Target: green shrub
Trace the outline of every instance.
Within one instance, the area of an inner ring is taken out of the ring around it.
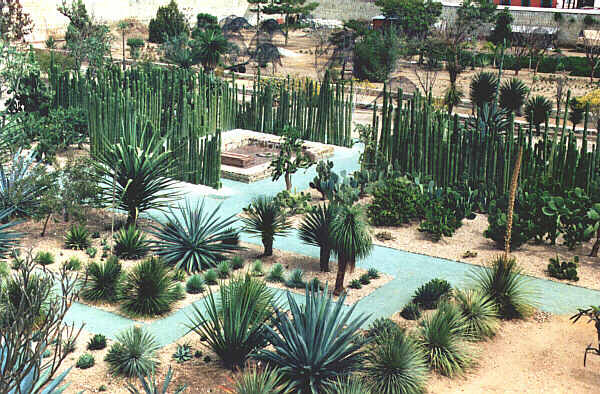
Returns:
[[[342,308],[346,296],[342,295],[334,305],[328,290],[321,291],[313,287],[306,289],[304,306],[300,307],[288,291],[287,299],[290,310],[290,316],[285,312],[277,310],[277,319],[273,320],[276,328],[266,327],[269,332],[268,339],[272,346],[272,350],[264,349],[257,353],[257,358],[280,369],[289,384],[288,389],[294,392],[320,393],[332,382],[341,377],[345,377],[362,366],[363,360],[361,349],[364,342],[358,331],[367,318],[363,316],[353,317],[354,306],[347,310]]]
[[[398,36],[392,31],[383,33],[379,31],[369,31],[361,40],[356,43],[354,47],[353,62],[354,68],[353,70],[354,76],[360,80],[368,80],[372,82],[384,82],[393,70],[400,52]]]
[[[370,389],[368,385],[364,380],[357,377],[350,377],[346,379],[339,379],[335,381],[335,384],[330,384],[324,393],[329,394],[373,394]]]
[[[227,236],[221,241],[225,244],[232,245],[238,245],[240,241],[240,238],[239,231],[235,229],[230,227],[225,230],[227,234]]]
[[[158,359],[156,353],[159,348],[158,344],[153,336],[139,327],[133,326],[117,336],[116,341],[111,347],[106,355],[105,360],[109,365],[109,369],[111,373],[122,375],[129,377],[147,376],[154,368],[158,363]]]
[[[465,332],[471,339],[480,340],[494,336],[499,326],[497,307],[491,299],[480,291],[474,290],[457,291],[455,297],[458,307],[461,311],[465,321]]]
[[[62,342],[62,351],[66,354],[68,354],[74,352],[76,349],[76,341],[73,337]]]
[[[115,235],[114,254],[119,258],[135,260],[142,258],[149,252],[149,244],[142,230],[139,229],[132,225],[125,228],[121,228]]]
[[[284,393],[284,386],[285,382],[282,375],[278,369],[268,367],[262,368],[252,363],[248,368],[245,369],[243,374],[236,376],[233,383],[233,392],[238,393],[257,393]]]
[[[171,310],[172,305],[178,296],[178,291],[167,266],[159,258],[150,258],[136,265],[126,276],[119,287],[118,298],[121,303],[121,308],[127,313],[136,316],[153,316],[163,314]]]
[[[440,299],[450,294],[452,290],[450,283],[442,279],[434,278],[417,289],[413,297],[412,302],[424,309],[435,309]]]
[[[172,278],[173,280],[178,282],[182,282],[186,281],[187,276],[185,271],[180,269],[177,269],[172,271]]]
[[[84,300],[93,301],[100,301],[115,302],[117,295],[117,289],[121,280],[122,272],[122,267],[116,256],[111,256],[103,263],[93,262],[89,264],[86,271],[88,276],[81,289],[80,295]]]
[[[516,197],[514,211],[510,245],[511,250],[515,250],[530,240],[533,236],[535,226],[533,221],[529,218],[525,208],[528,202],[520,192]],[[507,215],[508,199],[506,195],[491,202],[488,211],[488,228],[484,231],[484,236],[493,240],[499,249],[504,249],[507,220]]]
[[[418,304],[414,302],[410,302],[404,306],[400,314],[404,319],[411,320],[418,320],[421,316],[421,310],[419,304]]]
[[[82,369],[86,369],[90,368],[95,365],[95,361],[94,356],[88,353],[86,353],[81,355],[78,359],[76,363],[76,367]]]
[[[198,335],[206,337],[206,343],[220,358],[226,367],[231,369],[243,367],[251,353],[266,345],[265,338],[267,327],[265,323],[271,318],[273,311],[273,295],[266,285],[264,281],[246,275],[242,277],[232,278],[228,283],[220,285],[219,292],[219,298],[218,302],[212,292],[204,299],[204,306],[203,310],[193,304],[194,314],[190,317],[189,328],[195,331]]]
[[[503,256],[499,256],[492,262],[491,267],[481,267],[472,272],[472,276],[475,283],[475,287],[479,289],[495,303],[498,309],[499,316],[506,319],[521,318],[528,316],[532,311],[532,306],[536,293],[532,288],[530,279],[528,277],[521,275],[522,270],[518,266],[514,258],[507,259]]]
[[[205,282],[201,275],[197,274],[193,274],[188,280],[186,284],[186,291],[191,294],[197,294],[203,292],[205,287]]]
[[[369,328],[365,333],[365,337],[370,338],[375,338],[381,336],[387,336],[391,333],[402,329],[395,322],[388,318],[378,318],[372,322]]]
[[[243,268],[244,264],[244,259],[240,256],[235,256],[231,258],[230,263],[231,267],[233,270],[237,270]]]
[[[497,84],[498,86],[498,78],[494,72],[477,72],[472,78],[470,84],[470,97],[473,104],[476,108],[480,107],[486,103],[491,103],[495,95]]]
[[[54,264],[55,260],[54,255],[50,252],[41,251],[36,254],[35,261],[37,263],[44,266]]]
[[[90,235],[88,229],[83,225],[72,225],[65,236],[65,247],[69,249],[73,249],[84,250],[90,246]]]
[[[87,345],[87,349],[90,350],[100,350],[105,348],[107,344],[106,342],[106,338],[104,335],[100,334],[95,334],[89,341]]]
[[[304,274],[303,270],[299,269],[294,269],[290,274],[288,279],[285,284],[287,287],[294,288],[303,288],[307,285],[304,279]]]
[[[218,264],[217,269],[216,267],[218,277],[221,279],[225,279],[229,277],[231,272],[230,264],[226,261],[222,261],[222,262]]]
[[[264,256],[271,256],[273,252],[273,244],[275,236],[282,236],[288,234],[290,225],[286,214],[274,198],[264,196],[260,196],[252,200],[251,205],[243,209],[246,216],[242,220],[245,226],[244,231],[261,238],[264,249]]]
[[[183,34],[187,35],[189,32],[189,28],[184,14],[179,9],[175,1],[171,0],[170,4],[158,8],[156,17],[151,20],[148,27],[149,29],[149,36],[148,41],[152,43],[163,43],[167,38],[172,37],[179,36]]]
[[[214,269],[210,269],[206,271],[204,275],[204,279],[205,283],[209,285],[213,285],[217,284],[218,275],[216,271]]]
[[[263,263],[262,261],[257,259],[253,262],[250,273],[254,276],[264,276],[264,272]]]
[[[370,384],[371,392],[376,393],[424,393],[428,372],[426,357],[422,348],[414,339],[403,331],[397,329],[385,336],[378,337],[374,344],[369,347],[367,351],[365,370],[365,377]]]
[[[409,223],[410,221],[418,218],[422,209],[422,198],[418,191],[414,186],[411,181],[405,178],[393,178],[386,181],[373,189],[373,199],[366,210],[372,224],[376,226],[397,226]]]
[[[427,361],[431,368],[444,375],[450,377],[457,375],[462,375],[467,368],[474,364],[474,360],[471,349],[465,341],[465,321],[459,309],[447,303],[443,303],[438,310],[423,320],[419,333],[420,335],[419,339],[425,350]]]
[[[362,285],[366,285],[370,284],[371,279],[367,272],[359,277],[359,280]]]
[[[367,273],[370,278],[373,279],[377,279],[381,276],[380,275],[377,269],[373,268],[369,268]]]
[[[517,78],[511,78],[511,79],[502,83],[499,92],[499,103],[500,107],[513,112],[517,115],[520,115],[522,107],[529,92],[529,89],[523,81]],[[557,13],[556,15],[561,15]]]
[[[81,260],[77,257],[74,256],[64,263],[65,269],[72,271],[78,271],[82,268],[82,264]]]
[[[550,258],[550,262],[547,267],[549,275],[558,279],[566,279],[572,281],[578,281],[579,279],[577,271],[579,260],[578,256],[574,256],[572,261],[561,261],[558,255],[554,258]]]
[[[96,255],[97,253],[97,249],[94,247],[88,247],[85,251],[88,256],[93,259]]]
[[[278,263],[273,265],[266,279],[271,282],[280,282],[280,283],[285,281],[284,274],[284,268],[282,264]]]
[[[191,345],[187,344],[178,344],[176,350],[173,355],[173,359],[178,363],[182,363],[190,360],[193,358]]]
[[[349,288],[356,289],[360,289],[362,288],[362,284],[361,284],[360,280],[356,279],[352,280],[351,280],[348,286]]]
[[[423,220],[420,224],[418,230],[429,234],[434,242],[439,241],[444,236],[450,237],[462,224],[461,220],[456,216],[456,212],[442,200],[437,198],[434,198],[427,202],[424,209],[424,215]]]

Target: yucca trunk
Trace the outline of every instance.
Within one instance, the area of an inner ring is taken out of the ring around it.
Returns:
[[[268,256],[272,256],[273,252],[273,246],[274,238],[271,236],[264,236],[262,237],[262,241],[264,248],[264,252],[263,256],[267,257]]]
[[[285,178],[286,190],[289,192],[291,192],[292,186],[291,174],[287,173],[286,173],[284,177]]]
[[[320,249],[320,271],[323,272],[330,272],[329,263],[329,261],[331,253],[331,248],[322,246]]]
[[[344,292],[344,280],[347,267],[348,263],[346,256],[339,256],[338,261],[338,269],[336,277],[335,287],[334,291],[334,295],[338,296]]]

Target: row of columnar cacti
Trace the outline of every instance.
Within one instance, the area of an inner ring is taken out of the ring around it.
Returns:
[[[509,189],[511,172],[517,156],[519,144],[523,146],[523,156],[520,177],[521,181],[548,178],[565,189],[577,186],[589,191],[592,183],[598,181],[598,169],[600,162],[598,151],[600,133],[596,137],[595,143],[588,143],[587,115],[582,137],[579,144],[573,130],[566,128],[567,107],[562,122],[558,119],[555,127],[549,128],[547,121],[539,136],[534,135],[535,127],[514,122],[514,117],[501,117],[491,106],[479,109],[477,116],[469,118],[450,115],[445,111],[436,109],[428,99],[418,95],[403,100],[402,91],[396,93],[385,92],[383,106],[373,112],[374,142],[382,164],[390,164],[398,171],[430,176],[438,186],[449,186],[466,183],[473,188],[483,188],[493,195],[507,193]]]

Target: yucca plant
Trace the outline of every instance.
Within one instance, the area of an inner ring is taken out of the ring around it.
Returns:
[[[86,270],[86,279],[83,284],[80,295],[83,299],[91,301],[99,301],[114,302],[117,297],[117,289],[121,280],[122,272],[122,267],[116,256],[111,256],[104,263],[94,262],[90,263]]]
[[[205,282],[201,275],[197,274],[193,274],[188,280],[186,284],[186,291],[191,294],[197,294],[203,292],[205,288]]]
[[[480,291],[468,289],[470,290],[460,290],[456,292],[455,299],[458,307],[461,311],[466,323],[465,331],[472,339],[479,340],[494,336],[499,326],[498,312],[495,304],[487,295]]]
[[[214,269],[208,269],[204,274],[204,279],[205,283],[209,285],[213,285],[217,284],[218,275],[216,270]]]
[[[139,379],[142,386],[143,392],[145,394],[166,394],[172,379],[173,371],[169,365],[169,369],[162,384],[156,380],[156,376],[153,368],[150,374],[150,378],[148,380],[143,376],[138,376]],[[127,389],[130,394],[143,394],[134,386],[128,382],[127,385]],[[184,385],[177,388],[173,391],[170,391],[174,394],[183,394],[186,390],[188,385]]]
[[[290,274],[288,279],[285,283],[287,287],[294,288],[303,288],[307,285],[304,279],[304,274],[303,270],[299,269],[294,269]]]
[[[275,368],[268,367],[264,368],[250,363],[245,369],[243,373],[235,377],[234,379],[230,379],[233,387],[221,387],[226,393],[245,394],[279,394],[290,393],[285,388],[285,381],[279,371]]]
[[[197,272],[209,268],[215,267],[217,263],[226,259],[225,255],[243,249],[236,244],[232,244],[227,241],[231,236],[231,230],[227,228],[237,221],[233,215],[223,219],[217,216],[220,205],[211,212],[206,211],[204,202],[193,204],[189,201],[175,209],[170,208],[165,225],[153,226],[151,233],[158,239],[152,243],[155,254],[163,258],[166,264],[185,269],[188,273]]]
[[[105,336],[101,334],[95,334],[89,341],[87,345],[87,349],[90,350],[99,350],[104,349],[107,345]]]
[[[397,323],[388,318],[382,318],[377,319],[372,322],[369,328],[365,333],[366,338],[375,338],[379,336],[388,336],[392,332],[400,330],[403,330]]]
[[[384,336],[380,336],[368,347],[364,374],[370,384],[370,388],[373,393],[390,394],[400,393],[413,394],[425,393],[425,385],[428,374],[428,369],[425,354],[422,348],[415,339],[401,330],[395,330]]]
[[[150,126],[134,122],[124,122],[122,135],[116,145],[108,141],[103,141],[103,148],[97,152],[95,164],[98,184],[102,187],[102,197],[106,204],[111,205],[116,195],[118,207],[128,212],[127,225],[134,225],[140,213],[152,209],[162,209],[178,196],[171,188],[176,184],[173,176],[177,164],[172,153],[165,149],[165,139],[160,137],[160,133],[154,132]]]
[[[134,316],[153,316],[163,314],[171,310],[172,305],[178,297],[178,290],[168,268],[159,258],[152,257],[136,265],[126,276],[119,287],[118,292],[118,299],[121,303],[121,307],[125,312]]]
[[[352,377],[343,380],[339,378],[335,383],[331,385],[325,390],[324,394],[373,394],[367,382],[357,377]]]
[[[493,101],[497,86],[499,81],[497,75],[491,72],[479,72],[472,77],[470,85],[470,97],[473,104],[477,109],[485,104],[483,103],[490,103]]]
[[[256,259],[252,264],[252,266],[250,270],[250,274],[253,276],[264,276],[264,270],[263,263],[260,259]]]
[[[122,228],[115,234],[114,254],[119,258],[135,260],[146,256],[150,249],[149,243],[145,235],[142,230],[132,225]]]
[[[503,82],[500,87],[499,94],[499,103],[500,107],[519,115],[521,114],[521,108],[523,107],[526,98],[529,93],[529,89],[523,81],[517,78],[513,78]]]
[[[412,302],[410,302],[404,306],[400,313],[400,314],[404,319],[411,320],[418,320],[421,316],[421,310],[419,304],[416,303],[411,301]]]
[[[0,258],[5,258],[13,249],[17,247],[19,243],[19,239],[23,237],[22,233],[12,231],[9,229],[20,223],[15,221],[6,223],[15,210],[11,208],[0,210]]]
[[[273,265],[269,273],[266,277],[267,281],[274,282],[283,282],[285,281],[284,274],[284,270],[285,272],[283,265],[279,263]]]
[[[220,286],[217,298],[211,291],[204,301],[204,308],[200,308],[193,304],[193,313],[189,318],[188,327],[199,335],[205,337],[207,346],[219,356],[225,367],[232,369],[242,368],[252,353],[265,345],[266,322],[272,317],[274,297],[272,292],[266,285],[264,281],[254,278],[249,275],[232,278],[229,282]]]
[[[304,242],[310,245],[316,246],[320,248],[320,270],[323,272],[329,272],[329,261],[333,244],[331,236],[331,228],[336,210],[334,205],[330,204],[322,204],[313,211],[307,213],[302,221],[298,230],[300,239]]]
[[[450,294],[452,290],[450,283],[442,279],[435,278],[421,286],[416,290],[412,300],[412,302],[418,305],[424,309],[435,309],[440,299]]]
[[[450,377],[463,374],[467,368],[474,364],[474,357],[471,349],[466,341],[467,336],[465,319],[458,308],[448,303],[443,303],[435,313],[423,319],[419,334],[419,341],[424,348],[427,361],[431,368],[444,375]]]
[[[514,258],[507,258],[502,255],[493,260],[490,267],[481,267],[472,272],[471,276],[474,281],[474,287],[480,290],[492,300],[497,306],[499,316],[506,319],[518,318],[522,318],[530,315],[533,309],[532,306],[535,303],[536,293],[532,286],[531,281],[528,277],[521,274],[522,270],[518,266]]]
[[[285,378],[289,383],[288,389],[298,393],[322,393],[326,387],[337,379],[346,377],[361,366],[363,358],[360,348],[366,341],[362,339],[358,331],[369,316],[352,317],[355,305],[345,311],[343,306],[345,294],[334,304],[327,289],[320,291],[314,285],[306,288],[304,305],[302,309],[288,291],[287,299],[291,315],[277,309],[277,318],[274,323],[276,330],[270,327],[265,328],[269,331],[268,340],[273,346],[272,350],[264,349],[257,353],[257,358],[280,369]]]
[[[524,111],[526,120],[536,128],[536,132],[539,136],[540,132],[540,125],[548,120],[550,116],[553,107],[552,102],[545,97],[540,95],[536,95],[528,100],[526,103]]]
[[[261,237],[264,248],[264,256],[271,256],[273,252],[273,245],[274,237],[288,234],[291,225],[285,213],[278,204],[272,197],[261,196],[252,200],[250,206],[244,210],[246,215],[242,220],[245,225],[244,230],[249,233]]]
[[[65,247],[68,249],[85,250],[91,245],[90,240],[90,234],[85,225],[81,224],[76,224],[71,226],[65,236]]]
[[[229,277],[231,273],[231,268],[228,262],[226,261],[222,261],[222,262],[218,264],[217,268],[216,268],[218,276],[221,279],[225,279]]]
[[[117,335],[116,341],[111,347],[105,357],[105,361],[109,364],[109,369],[111,373],[122,375],[129,377],[146,376],[151,372],[158,363],[156,351],[160,348],[155,338],[140,327],[134,326]]]

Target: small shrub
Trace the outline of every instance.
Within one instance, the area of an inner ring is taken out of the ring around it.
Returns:
[[[222,262],[218,264],[217,269],[216,267],[218,277],[221,279],[225,279],[229,277],[231,272],[230,264],[226,261],[222,261]]]
[[[416,290],[412,301],[424,309],[436,309],[439,300],[443,297],[450,294],[452,289],[450,284],[446,280],[435,278],[424,284]]]
[[[361,280],[355,279],[351,281],[348,286],[349,287],[353,289],[361,289],[362,287],[362,285],[360,281]]]
[[[145,257],[149,251],[149,245],[143,232],[139,229],[132,225],[125,228],[120,229],[115,235],[114,253],[119,258],[135,260]]]
[[[395,240],[395,237],[391,234],[393,233],[386,231],[382,231],[384,232],[380,232],[376,233],[375,237],[380,241],[384,242],[385,241]]]
[[[84,250],[90,246],[90,235],[88,229],[83,225],[72,225],[65,236],[65,247],[69,249],[73,249]]]
[[[64,263],[65,269],[72,271],[79,271],[82,267],[82,263],[80,259],[74,256]]]
[[[417,219],[422,208],[422,198],[417,188],[413,185],[411,181],[405,178],[393,178],[385,181],[382,185],[376,187],[373,191],[373,199],[367,210],[371,223],[377,226],[397,226],[408,223],[412,220]]]
[[[171,305],[177,298],[178,291],[166,265],[158,258],[150,258],[136,265],[127,275],[119,288],[118,297],[121,302],[122,309],[129,314],[143,316],[153,316],[163,314],[171,310]]]
[[[288,279],[285,283],[287,287],[294,288],[304,288],[306,285],[304,278],[304,272],[300,269],[296,269],[291,272],[291,273]]]
[[[74,352],[76,348],[76,343],[75,339],[69,339],[64,341],[63,340],[62,347],[64,353],[68,354]]]
[[[105,348],[107,344],[106,342],[106,338],[104,335],[100,334],[95,334],[89,341],[87,345],[87,349],[90,350],[100,350]]]
[[[359,279],[359,280],[362,285],[366,285],[370,284],[371,279],[369,274],[368,273],[364,273],[366,274],[361,275]]]
[[[549,275],[558,279],[566,279],[572,281],[578,281],[579,279],[577,271],[579,260],[578,256],[574,256],[572,261],[561,261],[558,255],[554,258],[550,258],[550,262],[547,267]]]
[[[174,289],[173,290],[172,295],[175,300],[180,300],[185,299],[186,295],[186,292],[182,284],[180,283],[175,283]]]
[[[173,280],[178,282],[182,282],[186,281],[186,273],[185,271],[180,269],[177,269],[172,271],[172,278]]]
[[[306,283],[306,286],[310,287],[308,288],[313,288],[321,290],[324,290],[326,286],[321,282],[319,280],[317,277],[314,277]]]
[[[234,270],[237,270],[243,268],[244,264],[244,260],[241,256],[235,255],[237,256],[232,257],[230,261],[231,268]]]
[[[191,294],[197,294],[203,292],[205,287],[205,282],[201,275],[197,274],[193,274],[188,280],[186,284],[186,291]]]
[[[213,269],[210,269],[206,271],[204,275],[204,280],[206,284],[211,285],[216,285],[217,283],[218,276],[217,272]]]
[[[178,344],[175,352],[173,355],[173,359],[178,363],[182,363],[190,360],[193,358],[192,353],[192,349],[190,345],[188,344]]]
[[[243,374],[237,376],[233,383],[233,389],[229,392],[242,393],[280,393],[285,381],[282,373],[277,369],[268,367],[264,368],[252,364],[247,368],[245,369]]]
[[[257,259],[257,260],[254,261],[252,266],[251,269],[251,275],[256,276],[264,276],[264,272],[263,263],[262,261]]]
[[[147,376],[154,368],[158,361],[156,353],[159,347],[154,337],[140,327],[134,326],[127,330],[117,336],[116,341],[111,347],[106,355],[105,360],[109,364],[109,368],[111,373],[123,375],[129,377]]]
[[[284,274],[284,268],[282,264],[278,263],[273,265],[266,279],[271,282],[280,282],[280,283],[285,281]]]
[[[404,306],[400,314],[404,319],[411,320],[418,320],[421,316],[421,310],[418,304],[414,302],[410,302]]]
[[[458,291],[455,296],[458,307],[461,311],[465,321],[465,331],[468,336],[473,339],[478,340],[494,336],[498,328],[499,324],[497,307],[489,297],[480,291],[474,290],[466,290],[464,291]]]
[[[87,353],[81,355],[78,359],[76,363],[76,367],[82,369],[86,369],[91,368],[95,363],[94,355]]]
[[[107,391],[107,386],[103,384],[99,386],[98,389],[99,392],[103,392]]]
[[[50,252],[49,252],[42,251],[38,252],[35,258],[35,262],[39,264],[44,266],[54,264],[55,260],[54,255]]]
[[[88,247],[85,251],[88,256],[92,259],[97,255],[97,249],[94,247]]]
[[[387,336],[391,333],[397,331],[402,331],[401,327],[389,318],[378,318],[372,322],[368,330],[366,331],[365,336],[368,338],[375,338],[381,336]]]
[[[240,241],[240,238],[239,231],[234,229],[235,228],[228,228],[225,230],[226,234],[226,235],[222,241],[224,244],[231,245],[238,245]]]
[[[377,279],[381,276],[380,275],[377,269],[373,268],[369,268],[367,273],[370,278],[373,279]]]
[[[118,287],[121,279],[122,271],[122,267],[116,256],[112,256],[103,263],[91,262],[87,268],[87,279],[83,285],[81,290],[80,295],[84,300],[93,301],[103,301],[112,302],[116,300]]]

